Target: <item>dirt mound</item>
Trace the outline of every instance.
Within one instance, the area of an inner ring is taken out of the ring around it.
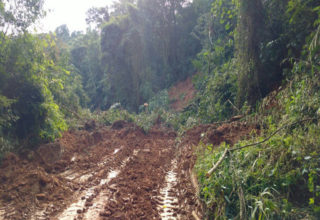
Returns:
[[[186,132],[183,139],[185,144],[197,145],[201,141],[206,144],[212,144],[216,146],[220,145],[222,142],[226,142],[226,144],[232,145],[241,139],[245,139],[250,133],[258,133],[259,131],[256,125],[245,122],[234,121],[234,122],[220,124],[211,124],[199,125],[194,127]]]
[[[4,219],[30,219],[30,213],[35,210],[41,208],[41,203],[52,203],[59,207],[59,203],[58,201],[71,194],[73,190],[73,184],[62,178],[56,175],[48,174],[43,167],[39,167],[36,163],[31,163],[26,160],[24,160],[13,154],[9,154],[5,159],[0,169],[0,206],[5,207],[5,212]]]
[[[191,77],[189,77],[184,81],[180,82],[171,88],[169,91],[170,106],[173,110],[177,111],[181,111],[186,107],[187,107],[190,101],[194,98],[196,91],[193,85]]]

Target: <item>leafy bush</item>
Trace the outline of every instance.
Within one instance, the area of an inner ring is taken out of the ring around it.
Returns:
[[[82,95],[75,92],[82,89],[74,83],[78,80],[74,73],[70,74],[68,70],[68,59],[64,55],[57,52],[54,39],[49,35],[36,36],[26,33],[14,37],[8,36],[2,36],[2,45],[0,53],[2,57],[2,61],[0,65],[0,79],[1,83],[0,92],[0,104],[3,104],[0,110],[0,119],[2,132],[4,132],[5,139],[18,139],[24,146],[34,146],[40,142],[51,141],[60,136],[61,132],[67,129],[65,121],[65,114],[63,114],[59,106],[68,106],[75,111],[79,105],[78,96]]]
[[[197,96],[199,101],[197,116],[203,121],[201,122],[210,123],[216,121],[223,120],[229,118],[234,112],[234,108],[231,103],[234,103],[236,95],[237,89],[237,76],[234,70],[234,60],[226,63],[219,68],[216,69],[214,74],[206,76],[199,75],[194,81],[196,86],[199,91]]]
[[[0,162],[1,164],[1,160],[5,153],[13,150],[17,144],[11,137],[10,139],[12,129],[13,123],[18,120],[18,117],[12,112],[11,105],[15,103],[16,100],[10,99],[4,96],[0,95]]]
[[[201,197],[207,205],[209,211],[209,215],[224,219],[239,218],[239,212],[243,219],[278,219],[311,218],[316,219],[319,215],[319,195],[320,183],[319,156],[318,147],[320,143],[318,124],[314,123],[308,124],[308,132],[306,133],[304,127],[295,127],[290,134],[286,133],[277,134],[264,144],[235,151],[229,154],[218,169],[208,179],[205,175],[207,171],[211,168],[212,164],[217,162],[226,146],[224,145],[212,152],[212,146],[201,146],[201,148],[205,148],[204,152],[199,153],[198,161],[195,169],[199,176],[199,180],[201,184]],[[238,143],[235,147],[244,145],[251,142],[245,141]],[[258,138],[257,141],[262,140],[262,138]]]
[[[198,91],[197,98],[196,96],[198,106],[197,113],[197,117],[201,119],[203,123],[210,123],[216,121],[221,121],[231,116],[234,112],[234,110],[231,103],[235,103],[235,98],[237,91],[237,71],[238,67],[236,67],[234,38],[237,23],[238,11],[238,1],[230,0],[223,1],[221,0],[216,0],[211,2],[211,10],[199,17],[198,24],[195,28],[194,32],[201,40],[203,47],[202,51],[197,55],[197,59],[193,60],[193,63],[196,69],[201,73],[194,80],[194,84]]]
[[[168,92],[166,89],[159,92],[153,97],[148,101],[148,109],[147,109],[149,112],[156,111],[160,109],[168,110],[169,108],[169,97]],[[145,111],[145,106],[141,105],[139,108],[139,112]]]
[[[99,123],[107,126],[112,125],[115,121],[122,120],[130,122],[133,122],[134,120],[134,115],[130,113],[126,110],[118,109],[110,109],[110,110],[98,112],[95,112],[91,113],[90,110],[82,110],[81,113],[81,117],[88,120],[94,120]]]

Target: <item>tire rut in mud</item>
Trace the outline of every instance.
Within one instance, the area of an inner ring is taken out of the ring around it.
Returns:
[[[44,189],[39,189],[43,198],[38,198],[32,193],[28,198],[35,198],[27,202],[13,201],[5,206],[5,210],[0,208],[0,220],[3,212],[6,212],[3,219],[35,219],[39,220],[50,219],[56,220],[61,219],[170,219],[191,219],[188,213],[192,211],[194,207],[192,202],[195,198],[195,194],[191,192],[191,187],[187,192],[184,188],[190,181],[187,176],[181,176],[181,164],[183,163],[177,154],[176,139],[176,134],[164,128],[154,128],[147,135],[139,128],[131,124],[126,124],[120,128],[113,129],[107,128],[102,128],[92,131],[82,131],[68,132],[59,140],[64,149],[61,159],[51,165],[36,163],[32,166],[45,166],[47,171],[46,175],[52,178],[57,178],[67,188],[69,193],[65,194],[60,185],[52,189],[52,195]],[[13,213],[7,213],[10,209]],[[192,197],[191,200],[185,197]],[[24,208],[29,205],[29,209]]]
[[[105,205],[103,210],[99,215],[104,219],[161,219],[158,209],[158,205],[156,197],[160,194],[160,189],[164,187],[166,174],[170,169],[170,162],[174,154],[174,138],[170,138],[155,138],[149,139],[136,155],[128,163],[125,169],[115,178],[110,181],[109,191],[110,195],[109,199]]]
[[[175,158],[171,163],[171,170],[166,173],[165,183],[166,183],[165,187],[160,190],[160,195],[156,197],[158,202],[158,209],[162,220],[171,220],[178,219],[180,218],[179,211],[178,197],[178,193],[176,188],[178,184],[177,177],[177,161]]]

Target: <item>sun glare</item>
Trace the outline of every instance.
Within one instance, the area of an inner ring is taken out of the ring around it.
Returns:
[[[87,26],[85,19],[85,15],[88,9],[92,7],[101,7],[112,4],[113,0],[45,0],[45,9],[47,12],[47,16],[41,20],[37,26],[37,32],[45,32],[54,31],[59,25],[66,24],[71,32],[76,31],[85,31]]]

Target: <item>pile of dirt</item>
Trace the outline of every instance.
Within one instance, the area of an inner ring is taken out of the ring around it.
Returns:
[[[170,104],[171,109],[172,109],[176,111],[181,111],[190,104],[190,101],[194,98],[196,91],[193,85],[191,77],[189,77],[184,81],[180,82],[174,86],[169,90],[169,94]]]
[[[41,209],[43,203],[54,203],[58,207],[61,205],[59,201],[64,199],[65,196],[70,196],[76,186],[58,175],[48,174],[43,167],[37,165],[39,164],[30,162],[13,154],[7,155],[0,168],[0,203],[5,212],[4,219],[30,219],[30,214],[37,209]]]
[[[103,131],[97,130],[90,132],[83,130],[81,131],[69,131],[64,133],[63,137],[56,142],[40,146],[36,151],[24,151],[21,155],[16,155],[11,153],[6,156],[0,168],[0,208],[0,212],[5,213],[0,218],[9,219],[32,219],[37,210],[41,210],[46,208],[50,203],[51,209],[51,213],[55,213],[64,208],[66,204],[65,200],[81,187],[79,183],[72,181],[61,174],[66,170],[74,168],[80,170],[87,167],[94,166],[94,159],[83,156],[91,147],[102,140],[102,134],[109,138],[108,133],[103,133]],[[76,154],[83,155],[76,159],[79,163],[72,159]],[[95,157],[99,157],[100,153],[94,153]]]
[[[237,142],[242,139],[246,139],[250,134],[254,135],[259,133],[259,130],[256,124],[249,124],[246,122],[235,121],[233,122],[218,124],[219,123],[213,124],[205,124],[196,126],[188,130],[183,137],[184,144],[197,145],[201,140],[205,144],[211,144],[214,146],[219,146],[223,142],[231,146]]]

